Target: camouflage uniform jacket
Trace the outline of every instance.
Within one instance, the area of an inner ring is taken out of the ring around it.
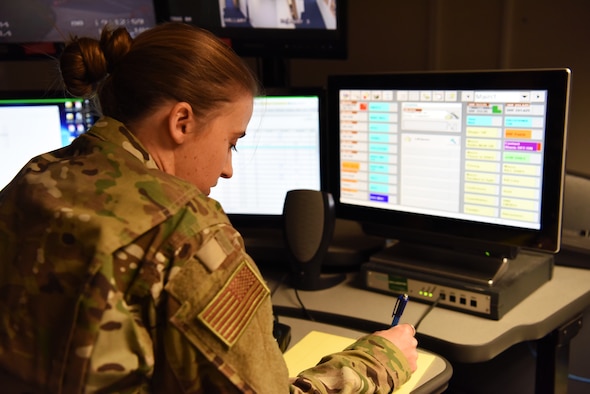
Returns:
[[[190,184],[159,170],[150,155],[122,124],[105,117],[68,147],[33,158],[0,194],[0,375],[4,388],[17,386],[29,392],[71,393],[92,392],[159,392],[216,393],[249,392],[269,393],[292,392],[388,392],[409,378],[407,362],[400,351],[386,340],[369,334],[344,351],[325,358],[319,365],[291,379],[272,333],[272,315],[269,291],[253,261],[244,251],[242,240],[218,204]]]

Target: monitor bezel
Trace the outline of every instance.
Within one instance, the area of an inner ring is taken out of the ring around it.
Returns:
[[[568,68],[550,69],[492,70],[472,71],[437,71],[339,75],[329,76],[327,88],[329,133],[328,147],[329,163],[329,190],[334,196],[337,217],[360,221],[367,233],[394,239],[428,244],[456,249],[468,249],[474,252],[512,257],[522,248],[554,253],[558,251],[560,246],[563,190],[566,152],[567,119],[570,77],[571,72]],[[540,231],[416,214],[356,206],[340,202],[339,102],[339,89],[389,89],[419,89],[423,90],[446,89],[480,90],[487,89],[501,89],[548,90],[548,107],[552,109],[547,113]]]

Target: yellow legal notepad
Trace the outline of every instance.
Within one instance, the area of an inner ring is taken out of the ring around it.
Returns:
[[[357,339],[316,331],[312,331],[283,354],[289,370],[289,376],[295,376],[300,372],[317,364],[323,356],[339,352],[351,344]],[[435,359],[434,355],[419,350],[418,364],[417,369],[412,376],[409,381],[396,390],[396,394],[410,393],[418,384],[426,371]]]

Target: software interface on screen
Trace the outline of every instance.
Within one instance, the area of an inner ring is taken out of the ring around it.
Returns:
[[[319,96],[268,96],[255,98],[253,115],[246,131],[246,136],[238,141],[237,152],[233,152],[233,177],[229,179],[220,179],[217,186],[212,188],[210,196],[219,201],[228,214],[261,215],[281,215],[286,192],[293,189],[306,189],[321,190]]]
[[[92,124],[95,119],[89,107],[89,103],[81,99],[48,98],[44,99],[0,99],[0,189],[4,188],[24,165],[34,156],[68,145],[76,136],[82,133]]]
[[[530,229],[540,229],[541,200],[547,97],[546,90],[340,90],[340,130],[341,202],[350,204],[480,222],[507,225]]]

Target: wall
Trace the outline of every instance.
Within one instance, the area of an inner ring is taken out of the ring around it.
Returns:
[[[347,60],[294,60],[290,61],[291,81],[294,86],[325,85],[327,75],[363,72],[431,70],[492,69],[558,67],[569,67],[572,71],[572,84],[568,138],[567,170],[590,176],[590,113],[590,0],[415,0],[406,2],[393,0],[349,0],[350,19],[349,24],[349,56]],[[470,365],[455,365],[456,373],[448,393],[463,394],[475,392],[486,393],[532,393],[534,385],[534,361],[530,354],[529,344],[525,343],[514,347],[503,356],[486,363]],[[585,326],[571,343],[570,373],[588,378],[588,356],[585,350],[590,337],[590,330]],[[568,394],[586,393],[589,385],[570,379]],[[585,315],[586,321],[590,315],[588,310]]]
[[[518,68],[568,67],[573,70],[568,142],[567,170],[590,175],[590,135],[590,54],[589,46],[590,32],[590,2],[583,0],[419,0],[408,2],[389,0],[349,0],[349,56],[347,60],[306,60],[298,59],[290,61],[291,81],[294,86],[325,85],[326,75],[363,72]]]
[[[291,83],[295,86],[323,86],[329,74],[396,71],[560,67],[570,67],[573,73],[568,142],[567,170],[590,176],[590,140],[589,136],[590,120],[590,84],[590,52],[587,47],[590,36],[590,2],[586,0],[416,0],[407,2],[392,0],[349,0],[349,56],[347,60],[313,60],[295,59],[290,61]],[[0,89],[57,87],[56,61],[50,59],[31,62],[0,62]]]

